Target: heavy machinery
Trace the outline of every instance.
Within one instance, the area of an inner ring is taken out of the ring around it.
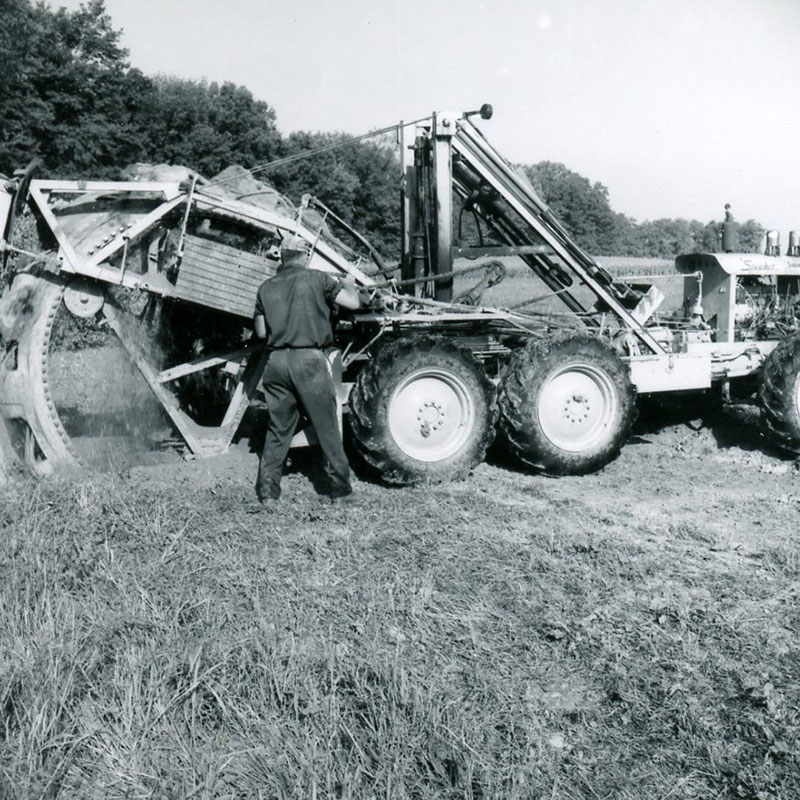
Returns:
[[[38,180],[20,172],[0,195],[3,258],[12,277],[0,301],[0,330],[5,348],[0,371],[0,474],[22,466],[41,476],[82,461],[74,433],[75,408],[65,409],[53,395],[54,351],[59,316],[106,327],[138,371],[187,451],[199,457],[226,452],[256,396],[266,353],[250,334],[257,286],[277,269],[278,242],[287,235],[303,236],[312,250],[311,267],[354,276],[367,302],[362,309],[339,319],[336,329],[338,352],[332,359],[349,437],[365,463],[385,480],[399,484],[460,478],[482,460],[496,433],[522,463],[553,474],[580,474],[600,468],[614,458],[630,433],[638,394],[697,391],[758,381],[766,433],[784,449],[800,448],[800,257],[794,232],[788,255],[707,254],[679,257],[676,267],[685,280],[685,313],[659,316],[662,293],[653,285],[616,279],[574,242],[524,177],[491,146],[474,120],[491,118],[491,106],[470,113],[440,112],[397,129],[401,145],[402,261],[391,269],[367,241],[314,198],[306,196],[298,209],[241,169],[207,181],[179,170],[165,179],[112,182]],[[481,304],[482,292],[503,278],[509,258],[525,265],[531,280],[516,282],[514,303],[501,308]],[[23,247],[14,237],[14,222],[26,203],[38,222],[40,248]],[[461,222],[467,216],[474,241],[464,242]],[[479,283],[465,289],[462,281],[474,272]],[[307,443],[310,437],[300,429],[295,443]]]

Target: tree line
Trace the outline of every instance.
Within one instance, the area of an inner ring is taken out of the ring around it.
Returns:
[[[283,161],[260,176],[296,203],[304,192],[311,192],[368,238],[387,256],[396,256],[399,249],[398,167],[395,149],[379,141],[352,142],[342,133],[296,132],[283,137],[277,127],[275,110],[243,86],[166,76],[147,76],[131,65],[102,0],[88,0],[78,11],[53,10],[43,2],[28,0],[0,0],[3,22],[0,35],[0,172],[8,174],[37,157],[42,161],[41,174],[54,178],[118,178],[125,166],[135,162],[181,164],[210,177],[233,163],[248,167]],[[687,252],[718,249],[720,223],[678,219],[664,219],[640,223],[611,209],[607,188],[551,161],[521,166],[540,195],[585,250],[596,255],[668,257]],[[752,219],[739,226],[740,249],[756,251],[763,229]],[[332,144],[343,145],[302,160],[285,161],[286,157]]]
[[[682,253],[699,252],[713,252],[720,249],[722,221],[703,223],[696,220],[676,219],[659,219],[640,223],[627,216],[612,210],[607,187],[598,182],[593,183],[559,163],[544,161],[534,165],[524,165],[523,169],[539,195],[554,211],[564,225],[587,252],[597,255],[613,255],[639,257],[670,258]],[[764,227],[753,219],[742,223],[736,223],[739,250],[743,252],[755,252],[760,248]]]

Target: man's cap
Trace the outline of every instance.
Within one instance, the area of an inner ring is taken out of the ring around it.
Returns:
[[[281,256],[283,261],[294,260],[301,260],[306,261],[308,257],[310,248],[306,240],[296,234],[282,241],[281,246]]]

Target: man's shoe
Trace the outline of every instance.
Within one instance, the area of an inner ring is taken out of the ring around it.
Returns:
[[[245,513],[250,514],[258,514],[266,512],[270,513],[277,510],[280,506],[279,500],[275,498],[266,497],[264,498],[259,498],[258,502],[251,503],[244,506]]]

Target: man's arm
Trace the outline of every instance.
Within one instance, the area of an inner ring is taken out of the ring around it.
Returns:
[[[255,334],[260,339],[266,339],[267,334],[265,318],[263,314],[256,313],[253,320]]]
[[[355,280],[352,276],[348,275],[339,280],[341,288],[333,300],[336,304],[346,309],[355,310],[360,307],[360,299],[358,289],[356,285]]]
[[[261,291],[264,285],[263,283],[257,292],[254,312],[253,323],[254,331],[257,338],[262,340],[267,338],[267,332],[266,319],[262,300]]]

